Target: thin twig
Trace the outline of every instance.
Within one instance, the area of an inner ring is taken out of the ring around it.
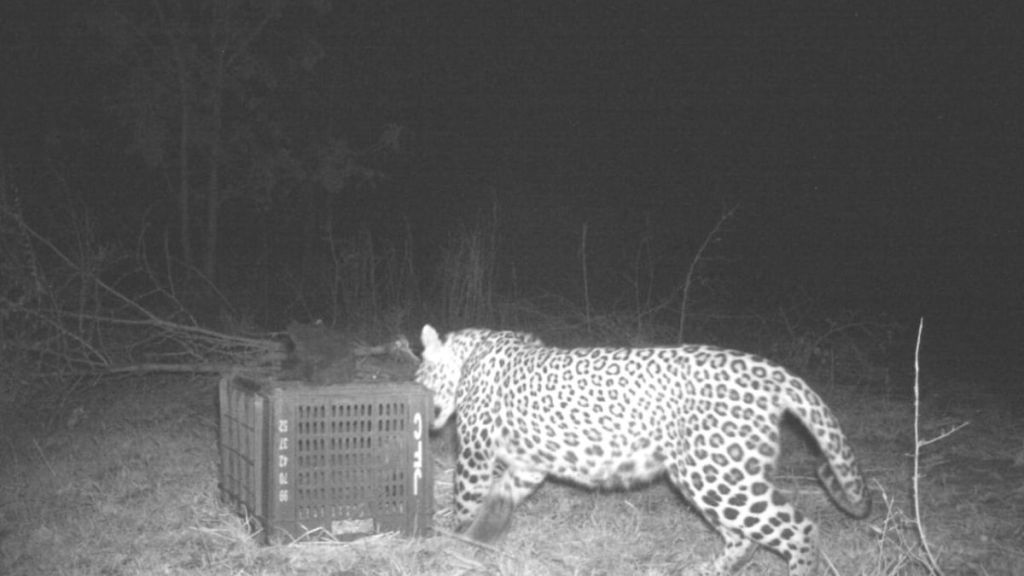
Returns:
[[[693,278],[697,265],[703,257],[705,252],[713,240],[717,238],[720,230],[723,225],[735,212],[738,207],[733,207],[722,214],[714,226],[705,237],[690,263],[683,286],[678,331],[676,340],[680,343],[684,341],[684,330],[686,314],[689,302],[690,294]]]
[[[915,443],[913,465],[913,495],[916,527],[924,550],[927,557],[928,564],[927,568],[934,574],[943,575],[931,551],[927,540],[921,512],[920,503],[919,481],[920,477],[920,449],[925,443],[920,438],[920,366],[919,357],[923,324],[923,316],[920,321],[915,350],[914,364],[915,368],[914,395],[914,429]]]
[[[589,284],[587,254],[587,245],[588,225],[585,221],[582,225],[581,235],[580,254],[582,273],[582,278],[584,295],[585,315],[586,324],[588,333],[591,331],[591,308]]]

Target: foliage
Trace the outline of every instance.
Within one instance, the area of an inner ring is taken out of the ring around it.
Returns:
[[[0,287],[0,345],[8,375],[0,401],[7,408],[36,408],[46,412],[59,411],[68,395],[101,379],[121,374],[169,371],[204,372],[224,370],[232,366],[280,362],[280,343],[239,335],[226,335],[201,326],[177,295],[173,279],[162,278],[152,270],[141,267],[135,256],[117,247],[99,244],[89,213],[78,210],[62,217],[72,225],[60,228],[67,233],[52,238],[43,235],[25,220],[13,191],[6,185],[0,200],[0,249],[6,269]]]
[[[365,147],[356,146],[328,122],[310,125],[308,117],[292,111],[297,104],[323,114],[330,97],[313,87],[324,53],[317,37],[302,30],[317,30],[316,19],[332,6],[320,0],[286,3],[276,0],[221,0],[193,5],[163,0],[150,3],[109,1],[98,11],[90,8],[83,18],[88,32],[106,41],[97,68],[119,70],[122,80],[108,104],[130,135],[127,151],[144,160],[167,185],[165,205],[175,207],[178,229],[176,251],[188,271],[198,264],[208,279],[218,279],[226,211],[250,209],[262,214],[274,208],[276,199],[292,198],[292,204],[303,209],[301,216],[309,235],[324,230],[340,199],[352,196],[354,186],[381,178],[374,165],[378,156],[396,151],[402,127],[388,124],[376,141]],[[294,102],[295,93],[318,94],[320,101]],[[304,195],[312,198],[296,202],[293,197]]]
[[[450,239],[442,254],[440,273],[442,300],[442,309],[445,317],[460,324],[471,324],[493,320],[492,312],[495,302],[495,287],[496,257],[495,235],[487,233],[480,227],[457,234]]]
[[[372,334],[386,338],[400,333],[406,317],[416,301],[416,280],[411,251],[408,245],[398,246],[383,241],[379,242],[368,229],[363,228],[355,238],[332,240],[330,246],[332,259],[331,274],[331,319],[333,325],[343,325],[354,331],[368,336]]]

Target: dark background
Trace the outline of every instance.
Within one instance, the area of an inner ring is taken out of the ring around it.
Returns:
[[[438,286],[429,277],[451,235],[478,225],[495,232],[500,283],[517,297],[554,293],[577,303],[582,297],[580,243],[585,224],[591,299],[608,307],[627,299],[641,254],[652,293],[665,297],[682,282],[695,252],[725,212],[733,209],[707,252],[697,304],[770,309],[801,295],[830,310],[853,309],[888,314],[911,325],[926,317],[925,345],[953,369],[1019,370],[1024,320],[1024,116],[1021,105],[1024,44],[1017,3],[875,2],[670,3],[596,2],[528,3],[372,1],[330,4],[330,11],[292,1],[263,27],[246,50],[259,74],[242,75],[225,100],[225,124],[237,137],[222,175],[223,186],[242,194],[223,203],[218,282],[228,287],[252,268],[278,275],[294,263],[306,225],[303,198],[332,193],[327,218],[344,234],[369,231],[380,244],[408,248],[425,294]],[[126,88],[139,66],[159,69],[160,56],[144,57],[146,41],[160,47],[168,29],[192,40],[197,50],[212,49],[202,33],[214,19],[201,3],[69,2],[13,0],[0,7],[0,152],[8,185],[16,187],[29,218],[43,223],[62,204],[90,212],[104,241],[131,244],[143,233],[174,236],[174,114],[163,137],[164,161],[148,161],[139,143],[138,115],[125,112],[125,92],[144,102],[144,87]],[[242,158],[297,158],[312,166],[338,138],[365,152],[354,157],[380,177],[323,190],[323,181]],[[237,30],[250,30],[267,2],[235,3]],[[193,161],[197,204],[201,203],[209,164],[197,145]],[[271,294],[256,305],[284,311],[286,294]],[[384,149],[373,145],[389,125],[401,136]],[[118,33],[116,23],[132,22],[138,35]],[[269,325],[286,322],[284,314],[262,316]],[[434,321],[424,296],[418,316]],[[164,6],[166,20],[161,25],[152,6]],[[270,167],[255,177],[251,163]]]

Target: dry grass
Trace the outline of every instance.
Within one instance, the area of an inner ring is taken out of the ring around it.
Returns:
[[[232,575],[528,575],[598,574],[645,575],[687,573],[719,552],[722,542],[663,482],[633,492],[595,493],[549,482],[518,510],[511,533],[498,549],[486,549],[449,536],[408,540],[389,533],[351,543],[299,542],[271,548],[258,545],[245,520],[229,512],[217,499],[215,381],[152,379],[95,388],[50,419],[30,414],[0,421],[0,573],[13,575],[60,574],[102,575],[169,574]],[[823,394],[836,409],[876,489],[876,511],[868,521],[849,520],[840,513],[812,480],[814,460],[797,434],[788,434],[779,483],[821,527],[826,567],[841,575],[927,574],[913,523],[911,492],[912,406],[835,388]],[[929,540],[945,574],[1024,574],[1024,481],[1024,467],[1013,463],[1020,448],[1021,428],[1009,413],[983,405],[986,417],[957,434],[922,450],[921,506]],[[436,448],[438,524],[442,533],[449,517],[451,456]],[[743,571],[745,575],[785,574],[784,562],[761,551]],[[925,412],[925,436],[970,415]]]

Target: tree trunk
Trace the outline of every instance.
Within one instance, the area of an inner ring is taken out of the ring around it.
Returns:
[[[191,200],[189,151],[191,134],[190,93],[188,81],[188,70],[182,48],[182,39],[168,33],[168,40],[173,50],[177,72],[180,108],[180,124],[178,165],[179,179],[178,183],[179,227],[179,239],[181,247],[181,256],[187,270],[191,270],[194,265],[194,259],[192,247],[192,238],[190,232],[192,227],[190,207]]]
[[[216,63],[216,74],[215,83],[213,87],[212,132],[212,141],[210,153],[211,163],[207,199],[205,255],[203,270],[209,282],[217,285],[217,258],[220,202],[221,190],[219,182],[219,177],[223,159],[222,149],[223,129],[222,113],[224,90],[225,63],[222,51]]]
[[[180,224],[179,231],[182,256],[186,269],[192,269],[194,263],[190,231],[191,227],[189,173],[189,156],[190,120],[186,73],[182,64],[179,60],[179,87],[181,103],[180,120],[179,165],[179,208]]]
[[[216,284],[219,217],[220,197],[219,172],[220,168],[220,161],[219,154],[213,153],[211,157],[211,169],[207,199],[206,230],[206,238],[203,271],[209,281]],[[220,140],[219,135],[215,137],[215,142]],[[220,146],[218,141],[215,147]]]

